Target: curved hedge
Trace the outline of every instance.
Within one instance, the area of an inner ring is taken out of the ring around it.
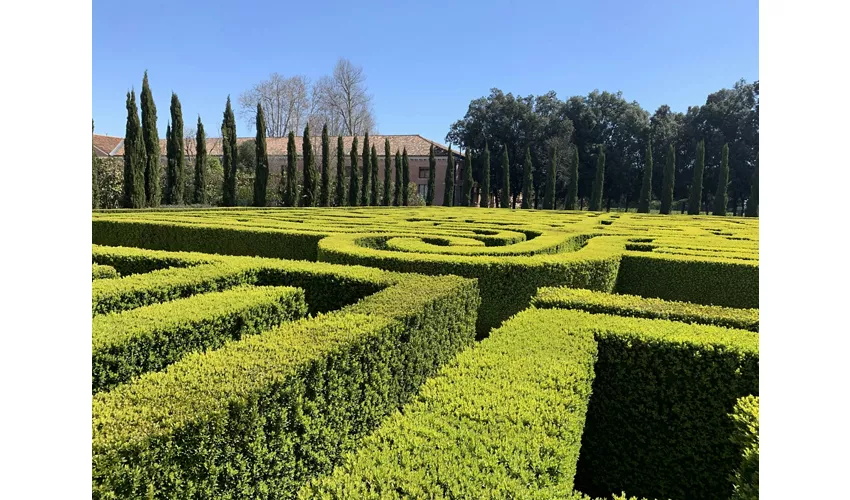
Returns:
[[[96,212],[93,216],[93,240],[98,243],[225,254],[313,260],[371,266],[395,271],[431,274],[451,274],[480,279],[482,298],[478,329],[480,336],[525,307],[539,286],[567,286],[737,308],[758,308],[758,221],[711,217],[547,211],[519,211],[457,207],[399,208],[376,207],[372,208],[250,209],[224,209]]]
[[[119,275],[115,268],[111,266],[92,263],[92,280],[103,279],[117,278]]]

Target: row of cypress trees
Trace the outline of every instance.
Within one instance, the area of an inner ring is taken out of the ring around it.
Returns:
[[[172,93],[169,119],[166,135],[166,169],[164,192],[160,192],[161,169],[160,164],[160,144],[156,125],[157,113],[146,70],[143,79],[141,96],[141,122],[136,102],[135,90],[128,91],[126,100],[127,118],[124,145],[124,177],[121,206],[127,208],[158,207],[161,201],[167,204],[182,204],[188,202],[203,204],[207,202],[205,190],[207,154],[204,129],[199,116],[196,139],[195,172],[192,194],[188,195],[184,192],[185,151],[183,134],[184,128],[181,105],[177,95]],[[229,120],[227,131],[222,127],[223,138],[232,138],[232,142],[225,139],[225,151],[229,147],[235,150],[235,121],[228,97]],[[235,176],[228,176],[229,171],[225,169],[225,194],[229,182],[235,187]]]

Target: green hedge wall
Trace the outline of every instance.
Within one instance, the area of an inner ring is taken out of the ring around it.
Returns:
[[[563,322],[574,328],[595,330],[599,349],[593,392],[589,407],[576,479],[577,489],[594,496],[623,491],[645,497],[704,499],[729,498],[733,491],[729,476],[738,461],[736,449],[730,439],[733,429],[728,415],[739,397],[758,393],[759,372],[758,333],[655,319],[625,318],[560,309]]]
[[[734,424],[734,431],[732,437],[732,441],[739,450],[739,463],[733,475],[733,490],[732,500],[757,500],[759,496],[759,397],[751,395],[738,400],[731,416]]]
[[[759,324],[759,309],[741,309],[704,305],[627,295],[611,294],[583,289],[560,287],[546,287],[540,289],[531,304],[539,308],[577,309],[589,312],[622,316],[665,319],[690,323],[715,325],[758,332]]]
[[[566,498],[573,495],[573,480],[593,377],[596,345],[590,332],[570,333],[554,311],[526,311],[506,322],[487,339],[462,353],[423,386],[418,397],[388,419],[336,468],[332,475],[315,479],[299,491],[299,498],[524,498]]]
[[[315,261],[317,244],[324,234],[312,234],[308,231],[302,232],[273,230],[260,228],[235,228],[210,224],[198,225],[124,220],[116,221],[97,219],[92,221],[92,241],[100,245],[137,247],[156,250],[187,251],[232,255],[272,257],[272,258]]]
[[[95,316],[92,327],[92,393],[104,391],[147,372],[160,370],[180,359],[187,353],[219,348],[227,341],[262,332],[283,322],[303,317],[307,310],[303,290],[291,287],[238,287],[226,291],[206,294],[138,308],[120,313]]]
[[[653,257],[628,254],[622,256],[614,292],[618,293],[737,308],[759,308],[759,265],[732,261],[716,260],[704,260],[680,256],[676,258]]]
[[[152,271],[174,267],[186,267],[211,263],[213,256],[199,253],[179,252],[181,253],[156,251],[127,247],[115,247],[92,245],[92,258],[95,263],[112,266],[123,276],[148,273]]]
[[[435,367],[472,343],[479,297],[474,281],[445,275],[437,278],[409,277],[344,310],[285,324],[276,329],[229,343],[215,351],[189,354],[163,371],[142,375],[139,379],[93,397],[93,498],[167,497],[172,498],[289,498],[311,477],[330,470],[344,453],[353,450],[360,438],[375,427],[384,416],[408,400],[431,372],[421,367]]]
[[[117,278],[119,275],[115,268],[111,266],[92,263],[92,280],[103,279]]]

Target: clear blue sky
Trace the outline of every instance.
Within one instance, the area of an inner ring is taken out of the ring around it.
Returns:
[[[172,89],[180,96],[186,127],[193,125],[199,113],[209,136],[218,135],[227,94],[236,102],[239,94],[274,71],[286,76],[301,74],[313,80],[330,72],[340,56],[364,68],[381,134],[419,134],[442,143],[451,123],[463,117],[471,100],[488,94],[493,86],[516,95],[541,94],[553,89],[562,99],[574,95],[585,95],[594,89],[623,92],[625,99],[637,101],[651,113],[662,103],[682,112],[690,105],[703,104],[708,94],[742,79],[758,80],[758,2],[754,0],[716,0],[710,3],[669,0],[634,1],[500,1],[439,2],[295,1],[247,2],[154,1],[144,4],[95,0],[93,4],[93,68],[92,111],[97,133],[123,136],[126,122],[125,97],[131,86],[140,91],[143,72],[147,68],[157,107],[160,137],[164,137]],[[249,127],[240,120],[237,124],[238,136],[249,135]]]

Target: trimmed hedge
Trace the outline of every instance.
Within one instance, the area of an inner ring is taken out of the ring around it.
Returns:
[[[92,280],[103,279],[117,278],[119,275],[115,268],[111,266],[92,263]]]
[[[573,495],[573,480],[593,377],[596,344],[589,332],[572,333],[553,311],[531,311],[522,313],[506,322],[487,339],[462,353],[423,386],[418,397],[388,419],[336,468],[332,475],[315,479],[299,491],[299,498],[565,498]]]
[[[387,414],[408,400],[436,367],[473,341],[478,299],[476,282],[452,276],[432,277],[393,277],[398,283],[344,310],[285,324],[276,329],[229,343],[215,351],[189,354],[162,372],[148,373],[134,381],[93,396],[93,498],[161,497],[178,498],[288,498],[310,478],[327,471]]]
[[[206,222],[202,225],[150,222],[128,219],[117,221],[97,219],[92,221],[92,241],[101,245],[138,247],[156,250],[179,251],[187,251],[248,256],[259,256],[286,259],[315,261],[317,243],[325,234],[292,231],[286,232],[258,227],[237,228],[221,226]]]
[[[618,293],[737,308],[759,308],[759,265],[726,259],[708,260],[684,256],[671,257],[633,255],[628,253],[622,256],[616,284],[614,290]]]
[[[123,276],[148,273],[152,271],[174,267],[187,267],[202,264],[212,263],[212,256],[199,253],[193,253],[183,252],[179,253],[154,251],[137,248],[123,247],[112,247],[96,245],[92,245],[92,258],[95,263],[112,266]]]
[[[573,328],[595,331],[599,349],[593,392],[589,407],[576,479],[577,490],[593,495],[605,495],[618,490],[645,497],[706,499],[727,498],[733,493],[729,475],[739,459],[730,437],[734,429],[728,415],[739,397],[758,393],[759,372],[758,333],[705,325],[695,325],[656,319],[626,318],[566,310],[553,310],[561,314],[562,322]]]
[[[303,290],[291,287],[239,287],[221,292],[204,294],[160,304],[151,305],[116,314],[100,315],[93,318],[92,335],[92,393],[104,391],[147,372],[160,370],[180,359],[187,353],[219,348],[227,341],[262,332],[281,323],[304,316],[307,310]]]
[[[256,283],[257,269],[251,267],[221,263],[194,266],[190,268],[173,268],[163,269],[144,274],[136,274],[117,279],[94,281],[92,285],[92,316],[113,312],[117,312],[212,291],[224,290],[239,285]]]
[[[734,489],[731,500],[757,500],[759,496],[759,397],[750,395],[746,397],[739,399],[731,415],[734,425],[734,430],[731,441],[740,449],[739,464],[735,470],[732,480]]]
[[[759,311],[755,309],[738,309],[648,298],[631,295],[608,294],[589,290],[563,287],[546,287],[540,289],[532,301],[533,306],[541,308],[577,309],[589,312],[634,317],[666,319],[688,323],[707,324],[754,331],[759,330]]]

